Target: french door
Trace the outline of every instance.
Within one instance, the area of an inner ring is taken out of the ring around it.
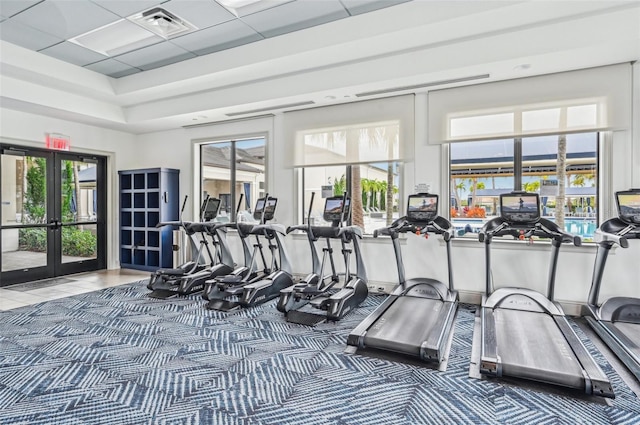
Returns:
[[[1,202],[0,219],[1,274],[0,286],[106,268],[106,157],[42,150],[10,145],[0,145],[1,158],[0,169]]]

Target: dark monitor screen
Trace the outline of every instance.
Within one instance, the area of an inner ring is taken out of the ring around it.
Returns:
[[[269,197],[267,203],[266,209],[264,207],[265,203],[265,198],[259,198],[256,203],[256,205],[253,216],[255,220],[261,220],[263,217],[262,213],[264,208],[264,220],[265,222],[273,219],[277,203],[277,198]]]
[[[346,198],[346,206],[343,213],[343,196],[338,196],[336,197],[330,197],[326,199],[325,203],[325,207],[323,215],[323,219],[330,222],[339,221],[345,221],[348,219],[350,210],[350,198]]]
[[[207,202],[204,209],[203,218],[204,221],[210,221],[216,218],[220,207],[220,200],[216,198],[208,198]]]
[[[438,195],[430,194],[417,194],[408,196],[407,217],[408,220],[414,222],[429,222],[434,220],[438,215]]]
[[[621,191],[616,193],[616,200],[618,208],[619,218],[623,221],[630,224],[640,224],[640,190],[636,190],[632,191]]]
[[[538,221],[540,218],[540,199],[538,194],[530,193],[511,193],[507,194],[501,194],[500,197],[501,217],[505,220],[512,223],[530,223]]]

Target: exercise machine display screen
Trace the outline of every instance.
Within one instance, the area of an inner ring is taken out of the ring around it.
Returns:
[[[618,207],[619,216],[622,221],[632,224],[640,224],[640,190],[636,190],[632,191],[622,191],[616,193],[616,199]]]
[[[261,220],[263,217],[263,208],[264,210],[264,222],[269,221],[273,219],[277,203],[277,198],[269,197],[267,201],[267,205],[265,209],[265,199],[261,198],[257,200],[256,205],[253,216],[255,220]]]
[[[341,222],[346,220],[349,216],[350,208],[350,198],[346,198],[346,205],[343,210],[343,196],[328,197],[325,202],[325,207],[323,215],[323,219],[326,221],[331,222],[337,221]]]
[[[407,214],[407,218],[409,221],[424,222],[429,222],[434,220],[438,214],[438,195],[430,194],[419,194],[415,195],[410,195],[408,199]]]
[[[526,193],[511,193],[507,194],[501,194],[500,199],[501,217],[505,220],[512,223],[530,223],[538,221],[540,218],[540,199],[538,194]]]
[[[210,221],[216,218],[219,210],[221,201],[216,198],[208,198],[207,202],[204,209],[203,218],[204,221]]]

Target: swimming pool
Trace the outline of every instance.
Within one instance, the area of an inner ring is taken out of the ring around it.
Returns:
[[[577,217],[565,217],[564,227],[566,232],[581,236],[584,241],[591,241],[597,228],[597,223],[595,218]],[[460,218],[454,218],[451,220],[458,236],[461,236],[467,233],[478,233],[486,219]],[[554,217],[544,217],[550,220],[554,221]]]

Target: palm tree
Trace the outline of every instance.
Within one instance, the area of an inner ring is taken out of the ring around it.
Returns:
[[[394,166],[393,163],[388,163],[388,169],[386,187],[386,200],[385,204],[386,208],[386,225],[388,226],[392,224],[393,218],[393,206],[394,184],[393,186],[394,174],[393,170]]]
[[[536,180],[538,181],[527,182],[523,183],[523,190],[527,192],[539,192],[540,186],[540,181]]]
[[[364,213],[362,201],[362,191],[360,167],[359,165],[351,165],[351,181],[352,185],[351,190],[351,200],[352,224],[361,228],[364,229]],[[358,157],[355,153],[359,152],[359,146],[361,134],[361,130],[357,129],[348,129],[346,133],[346,142],[347,158]]]
[[[556,223],[562,230],[564,227],[564,214],[565,196],[566,192],[565,188],[566,174],[566,154],[567,148],[566,139],[566,135],[559,135],[558,140],[557,176],[558,182],[558,194],[556,198],[555,215],[556,219]]]
[[[483,182],[478,182],[478,178],[476,177],[472,177],[468,179],[468,180],[471,185],[471,201],[469,207],[475,207],[476,205],[476,194],[478,189],[482,190],[485,189],[485,183]]]
[[[380,206],[380,210],[386,210],[387,200],[388,186],[387,181],[381,181],[377,183],[379,184],[378,190],[379,188]]]
[[[371,194],[372,180],[366,178],[362,178],[361,181],[362,193],[363,207],[368,208],[370,207],[371,198]]]
[[[333,192],[334,196],[340,196],[345,192],[346,188],[346,179],[344,174],[339,178],[341,179],[335,178],[334,177]]]
[[[461,189],[462,191],[466,190],[466,188],[464,180],[463,180],[458,183],[456,183],[457,178],[453,177],[452,176],[451,183],[451,191],[454,195],[455,201],[456,199],[456,204],[457,208],[462,208],[460,195],[459,192]]]

